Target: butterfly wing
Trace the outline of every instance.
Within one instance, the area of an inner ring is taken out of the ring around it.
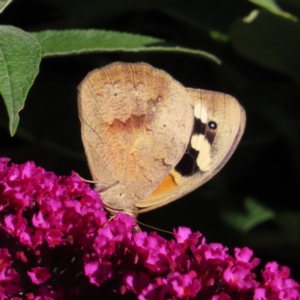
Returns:
[[[100,193],[105,205],[113,213],[119,210],[129,213],[134,214],[138,202],[148,197],[179,161],[187,148],[193,125],[193,110],[190,104],[188,90],[164,71],[156,69],[145,63],[132,64],[120,63],[114,63],[103,68],[95,70],[89,73],[79,86],[78,103],[82,137],[83,142],[93,180],[97,183],[96,188]]]
[[[235,98],[225,94],[216,92],[187,88],[194,112],[194,125],[189,144],[184,155],[180,161],[153,193],[148,198],[143,201],[138,203],[138,207],[142,209],[138,212],[148,211],[164,205],[177,199],[192,191],[205,183],[217,173],[226,163],[232,155],[236,148],[241,138],[244,131],[246,118],[244,110]]]

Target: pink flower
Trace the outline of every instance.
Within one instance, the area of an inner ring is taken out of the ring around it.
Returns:
[[[37,167],[31,162],[20,165],[8,166],[9,160],[5,158],[0,158],[0,237],[2,248],[0,248],[0,299],[48,300],[53,299],[109,299],[123,296],[129,299],[149,300],[166,299],[211,299],[216,300],[243,299],[268,300],[279,299],[300,300],[300,287],[290,276],[289,268],[280,266],[275,262],[268,263],[262,274],[264,280],[258,281],[253,270],[259,263],[259,259],[253,256],[253,251],[247,247],[234,249],[234,257],[228,253],[228,248],[218,243],[207,243],[199,232],[194,233],[188,228],[181,227],[174,231],[174,239],[169,241],[154,233],[141,232],[134,233],[136,224],[130,216],[119,213],[109,222],[98,194],[73,173],[69,176],[58,176],[41,168]]]
[[[17,271],[12,268],[8,268],[4,271],[3,269],[0,273],[0,285],[3,289],[5,295],[8,296],[12,296],[16,294],[20,289],[20,283],[19,285],[20,280],[20,276],[17,272]]]
[[[229,267],[224,271],[224,275],[223,276],[225,281],[232,287],[237,288],[242,290],[245,289],[250,289],[254,287],[255,286],[255,282],[249,270],[250,269],[245,268],[241,266],[232,266],[234,267]]]
[[[44,237],[43,233],[39,231],[34,230],[33,228],[27,227],[26,228],[20,235],[20,240],[19,238],[20,243],[29,247],[33,249],[36,249],[36,247],[42,244]]]
[[[62,245],[66,242],[64,238],[63,240],[64,233],[61,230],[57,229],[51,229],[45,234],[45,238],[48,243],[49,247],[54,247],[58,245]]]
[[[262,275],[265,280],[265,282],[258,287],[255,291],[255,299],[293,299],[300,300],[300,285],[296,282],[293,279],[289,278],[290,273],[290,269],[287,267],[281,267],[275,262],[270,262],[266,264],[265,271],[262,272]]]
[[[169,278],[172,288],[174,291],[176,295],[176,297],[182,299],[182,298],[186,299],[186,298],[190,297],[194,298],[200,290],[201,288],[201,284],[199,279],[197,279],[197,275],[195,271],[190,271],[189,273],[185,274],[173,273]]]
[[[266,291],[267,293],[266,289],[262,288],[256,288],[255,290],[253,299],[256,300],[267,300]]]
[[[167,299],[171,299],[168,293],[169,291],[169,287],[166,285],[162,285],[154,284],[150,283],[148,286],[141,291],[138,297],[139,300],[148,300]]]
[[[50,224],[45,220],[41,211],[37,214],[34,214],[32,218],[32,223],[34,227],[44,229],[48,229],[50,226]]]
[[[250,260],[253,255],[253,251],[247,247],[245,247],[241,249],[237,248],[234,249],[235,255],[236,260],[239,265],[252,269],[259,265],[260,260],[257,258],[253,258],[250,263]]]
[[[10,215],[6,217],[5,216],[4,221],[6,226],[4,227],[7,232],[14,236],[19,236],[26,228],[27,223],[26,219],[25,219],[21,217],[17,217],[13,215]]]
[[[204,254],[205,258],[208,260],[214,261],[218,262],[223,261],[227,258],[227,254],[228,248],[224,247],[223,245],[216,243],[212,243],[205,249]]]
[[[124,281],[128,290],[134,291],[137,294],[146,293],[146,290],[150,283],[150,279],[148,275],[144,272],[140,272],[139,274],[135,274],[137,273],[130,271],[132,272],[127,273],[124,278]]]
[[[194,233],[191,232],[191,229],[183,227],[179,227],[177,232],[175,229],[174,232],[174,236],[178,244],[184,244],[188,247],[192,246],[193,244],[194,246],[198,243],[200,236],[201,238],[201,233],[198,232]]]
[[[109,261],[104,261],[101,263],[94,261],[95,262],[86,263],[84,268],[86,276],[88,276],[90,280],[91,283],[96,285],[99,286],[109,278],[112,276],[112,265]]]
[[[212,297],[212,300],[231,300],[232,298],[228,295],[222,292],[218,295],[216,295]]]
[[[38,285],[43,283],[47,281],[51,276],[49,271],[47,268],[37,267],[36,268],[32,268],[31,271],[29,271],[27,272],[33,283]]]
[[[1,248],[3,249],[0,249],[0,271],[9,267],[10,267],[12,260],[11,262],[11,257],[8,251],[9,250],[5,248]]]
[[[137,232],[133,237],[132,241],[138,250],[137,257],[138,261],[146,265],[148,269],[158,273],[166,271],[168,269],[169,261],[167,257],[167,244],[166,240],[160,237],[155,233],[150,236],[148,236],[146,232]]]

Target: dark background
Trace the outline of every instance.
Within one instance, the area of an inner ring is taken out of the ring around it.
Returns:
[[[293,74],[276,66],[281,57],[272,65],[272,55],[264,57],[259,47],[243,44],[243,40],[251,40],[262,32],[240,25],[244,17],[258,7],[247,1],[238,0],[188,1],[171,1],[75,0],[71,1],[47,0],[41,1],[15,0],[0,16],[0,23],[15,26],[27,31],[37,31],[51,29],[95,28],[142,34],[160,38],[176,45],[204,50],[213,54],[222,60],[222,65],[217,65],[196,55],[160,52],[126,53],[103,53],[43,59],[39,73],[26,101],[24,110],[20,114],[21,120],[16,136],[10,137],[8,130],[8,119],[3,100],[0,104],[0,155],[10,157],[14,163],[23,163],[31,159],[38,165],[59,175],[69,175],[73,169],[84,178],[90,179],[89,173],[80,135],[79,119],[77,113],[77,86],[88,71],[115,61],[147,62],[168,72],[185,86],[220,91],[235,96],[245,108],[247,115],[246,131],[236,152],[221,172],[204,186],[187,196],[164,207],[140,216],[140,221],[165,230],[186,226],[204,234],[209,242],[219,242],[232,248],[247,246],[253,249],[256,257],[261,257],[263,263],[275,260],[280,264],[292,267],[292,277],[300,281],[300,216],[299,212],[300,186],[300,121],[300,74],[299,69],[300,55],[294,53],[300,39],[299,24],[261,9],[261,15],[266,37],[276,34],[278,42],[293,69]],[[287,0],[279,2],[282,8],[300,18],[300,6],[297,1]],[[252,58],[238,47],[238,42],[254,52]],[[253,206],[246,210],[245,199],[251,199]]]

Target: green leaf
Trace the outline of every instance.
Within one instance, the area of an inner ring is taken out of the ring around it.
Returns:
[[[300,41],[300,25],[296,23],[269,13],[265,11],[253,11],[248,18],[238,20],[234,22],[231,28],[231,32],[232,44],[234,48],[240,55],[257,63],[263,66],[289,75],[299,82]]]
[[[12,1],[13,0],[0,0],[0,13],[2,13],[5,9]]]
[[[280,16],[291,20],[297,22],[298,20],[298,18],[289,13],[282,10],[277,4],[274,0],[248,0],[251,2],[261,7],[266,9],[272,13]]]
[[[11,136],[15,134],[19,121],[19,111],[24,107],[24,103],[29,90],[33,83],[35,78],[38,74],[41,57],[40,56],[40,47],[35,37],[17,28],[10,26],[0,26],[0,91],[5,103],[9,117],[9,128]]]
[[[228,42],[230,39],[229,35],[223,33],[219,31],[211,30],[212,31],[208,31],[209,35],[214,39],[217,41],[222,42]]]
[[[227,224],[236,229],[245,232],[250,230],[256,226],[266,221],[273,219],[275,215],[273,211],[264,206],[254,199],[247,196],[244,201],[245,213],[237,212],[239,211],[225,210],[223,211],[221,216]]]
[[[68,55],[73,54],[78,54],[96,52],[107,52],[124,51],[128,52],[151,51],[157,51],[180,52],[199,55],[220,64],[220,60],[213,55],[204,51],[178,47],[179,46],[169,45],[163,40],[156,38],[134,34],[124,33],[112,31],[98,30],[91,29],[89,30],[65,30],[59,31],[51,30],[32,33],[37,39],[41,45],[43,57]]]

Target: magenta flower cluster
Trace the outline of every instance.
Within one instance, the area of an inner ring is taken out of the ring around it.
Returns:
[[[258,282],[253,269],[259,265],[259,259],[253,257],[253,252],[249,248],[235,249],[232,257],[225,246],[217,243],[207,244],[200,233],[192,233],[190,229],[181,227],[174,234],[175,240],[168,241],[155,233],[135,232],[135,222],[129,215],[119,214],[112,220],[108,220],[101,201],[96,193],[74,173],[70,176],[58,176],[39,167],[30,162],[20,165],[9,164],[9,159],[0,157],[0,300],[7,299],[49,300],[54,299],[169,299],[210,299],[215,300],[244,299],[269,300],[278,299],[300,299],[300,285],[289,277],[290,273],[289,267],[281,267],[275,262],[268,263],[260,273],[262,279]]]

